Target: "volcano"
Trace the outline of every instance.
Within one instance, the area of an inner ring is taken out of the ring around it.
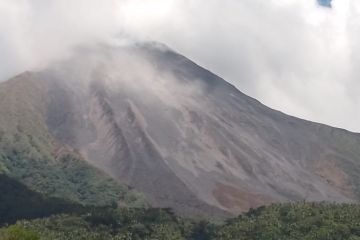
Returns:
[[[115,46],[102,45],[78,48],[70,58],[52,64],[40,71],[25,72],[0,85],[0,129],[4,135],[12,135],[11,131],[38,138],[39,145],[46,145],[50,154],[55,155],[61,150],[75,154],[85,163],[97,169],[116,181],[140,192],[151,206],[171,208],[180,214],[193,216],[202,214],[220,216],[236,214],[260,206],[275,202],[306,201],[357,202],[360,196],[360,134],[296,118],[267,107],[255,99],[244,94],[226,81],[165,46],[157,43],[144,43],[128,46]],[[8,174],[17,169],[11,169],[0,159],[0,164]]]

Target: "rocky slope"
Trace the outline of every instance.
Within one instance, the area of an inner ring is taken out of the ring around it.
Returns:
[[[119,182],[130,186],[143,193],[149,203],[156,207],[170,207],[183,214],[190,215],[204,214],[222,216],[228,213],[233,214],[272,202],[297,201],[302,200],[348,202],[358,201],[360,194],[360,135],[343,130],[295,118],[269,108],[242,93],[222,79],[184,57],[159,44],[140,44],[134,46],[118,47],[100,46],[77,49],[76,53],[69,59],[52,65],[43,71],[26,73],[17,77],[26,84],[39,86],[38,91],[31,99],[43,96],[37,103],[21,100],[35,108],[42,106],[36,121],[41,121],[56,145],[75,151],[90,164],[102,170]],[[29,94],[18,93],[13,79],[0,85],[0,94],[11,94],[20,100]],[[23,108],[21,104],[11,107],[15,118],[21,119]],[[7,119],[2,124],[6,126]]]
[[[145,204],[141,195],[118,183],[102,171],[88,164],[78,152],[72,147],[58,143],[48,131],[45,117],[47,102],[47,85],[35,78],[34,74],[26,72],[0,85],[0,176],[9,177],[10,181],[23,183],[31,191],[36,191],[37,196],[62,198],[70,202],[97,206],[110,205],[115,203],[138,206]],[[1,202],[5,200],[23,196],[17,193],[24,191],[14,183],[12,196],[7,192],[5,184],[0,190]],[[17,214],[3,204],[0,208],[0,215],[5,216],[12,214],[14,218]],[[29,201],[27,206],[18,205],[18,210],[26,208],[31,209],[31,194],[28,200],[26,197],[23,201]]]

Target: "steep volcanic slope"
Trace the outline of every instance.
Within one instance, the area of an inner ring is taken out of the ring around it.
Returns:
[[[154,44],[141,45],[115,48],[106,46],[79,49],[71,59],[55,64],[42,72],[32,73],[32,77],[46,85],[46,110],[44,114],[49,131],[59,143],[78,150],[89,163],[101,169],[120,182],[125,183],[144,193],[148,201],[154,206],[171,207],[181,213],[194,215],[203,213],[221,215],[223,210],[234,213],[271,202],[304,200],[313,201],[339,201],[343,202],[358,201],[360,193],[360,135],[291,117],[268,108],[257,101],[243,94],[223,80],[185,58],[162,46]]]
[[[29,191],[34,191],[35,196],[64,198],[68,201],[89,205],[109,205],[115,203],[137,206],[144,204],[142,197],[125,186],[118,184],[105,173],[85,162],[75,149],[60,144],[49,134],[46,123],[47,91],[48,87],[46,83],[39,80],[36,74],[26,72],[0,85],[0,176],[4,175],[4,182],[9,176],[11,181],[25,184]],[[7,187],[4,184],[5,189],[0,187],[1,202],[5,204],[0,207],[0,215],[6,219],[10,214],[14,214],[11,219],[16,219],[15,215],[30,213],[26,209],[34,212],[39,212],[39,208],[32,210],[30,201],[28,206],[18,206],[18,209],[7,207],[6,203],[12,198],[15,202],[16,197],[24,197],[27,191],[19,195],[20,188],[15,184],[13,188],[13,194],[9,195],[6,191]],[[29,194],[29,200],[34,199]],[[47,212],[44,207],[43,213]]]

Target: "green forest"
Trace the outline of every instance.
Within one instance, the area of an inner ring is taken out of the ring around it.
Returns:
[[[93,208],[82,207],[78,208],[74,206],[66,213],[52,215],[44,218],[21,220],[12,225],[5,225],[0,230],[0,240],[70,240],[74,239],[101,240],[105,239],[114,240],[273,240],[296,240],[300,239],[309,240],[333,240],[346,239],[353,240],[360,239],[360,206],[349,204],[305,203],[290,203],[286,204],[276,204],[256,209],[252,209],[248,212],[237,217],[223,222],[212,222],[207,220],[179,218],[169,209],[143,208],[118,208],[114,206]]]

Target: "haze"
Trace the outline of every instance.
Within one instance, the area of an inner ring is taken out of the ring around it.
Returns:
[[[41,68],[54,61],[68,56],[74,47],[103,41],[119,44],[129,41],[150,40],[162,42],[229,81],[242,91],[269,106],[295,116],[359,132],[360,110],[359,80],[360,72],[360,46],[360,2],[356,0],[332,0],[332,8],[322,7],[314,0],[241,0],[200,0],[196,1],[186,0],[107,0],[1,0],[0,5],[0,80],[5,80],[14,75],[23,71]]]

